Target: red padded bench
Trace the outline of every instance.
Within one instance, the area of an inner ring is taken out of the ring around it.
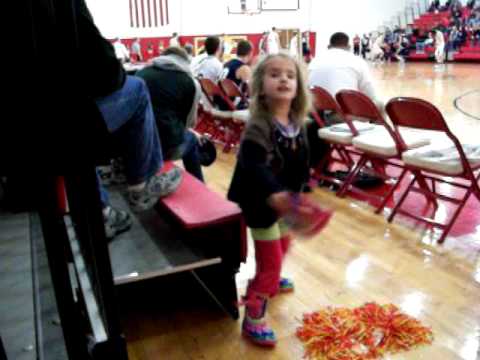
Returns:
[[[160,200],[161,205],[169,210],[182,225],[187,229],[192,229],[221,223],[235,219],[241,218],[241,210],[236,204],[227,200],[218,194],[207,188],[206,185],[188,173],[184,171],[182,182],[177,190],[171,195]]]
[[[217,193],[211,190],[203,183],[183,170],[183,179],[178,189],[172,194],[160,200],[155,208],[164,220],[176,226],[185,236],[180,236],[180,239],[191,238],[190,245],[202,249],[203,252],[211,257],[221,257],[221,264],[190,271],[193,275],[222,308],[234,318],[238,318],[237,295],[235,276],[239,269],[241,262],[246,262],[247,252],[247,238],[246,227],[241,210],[235,203],[229,201]],[[172,164],[167,164],[164,168],[169,169]]]
[[[172,194],[160,200],[157,207],[160,211],[167,212],[185,230],[203,229],[213,227],[220,225],[230,224],[238,228],[241,246],[240,251],[240,260],[245,263],[247,254],[247,242],[246,227],[241,210],[238,205],[226,199],[210,189],[203,183],[184,170],[183,172],[183,178],[181,183],[177,190]],[[167,163],[162,171],[167,171],[173,167],[173,163]]]

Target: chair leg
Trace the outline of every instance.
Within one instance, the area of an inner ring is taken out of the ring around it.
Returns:
[[[377,208],[375,212],[376,214],[380,214],[383,210],[387,203],[393,195],[395,191],[399,186],[405,176],[408,170],[404,169],[403,170],[400,176],[397,181],[388,193],[387,193],[382,202]]]
[[[434,204],[434,208],[437,209],[438,207],[438,203],[435,196],[432,193],[432,191],[428,185],[428,184],[424,176],[419,172],[417,172],[417,181],[419,185],[419,187],[425,191],[424,195],[427,199],[427,201],[431,202]]]
[[[363,155],[355,167],[350,173],[345,180],[344,183],[337,193],[337,196],[341,197],[345,197],[345,196],[353,182],[355,178],[360,171],[365,165],[367,161],[367,158]]]
[[[442,233],[442,234],[438,240],[438,243],[441,244],[445,241],[446,237],[450,231],[459,215],[461,211],[464,207],[470,195],[473,191],[472,187],[470,187],[467,191],[461,202],[458,206],[453,215],[447,226]]]
[[[394,207],[392,211],[392,212],[388,218],[388,222],[392,222],[396,214],[402,205],[411,189],[413,186],[416,180],[417,176],[415,173],[414,176],[409,185],[402,195],[399,201]]]

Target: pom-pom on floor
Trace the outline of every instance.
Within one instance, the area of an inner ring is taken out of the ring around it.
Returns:
[[[384,355],[407,351],[419,346],[431,344],[433,340],[433,334],[430,328],[425,326],[418,320],[403,313],[393,304],[381,305],[374,303],[369,303],[353,309],[328,307],[322,310],[309,314],[304,314],[302,326],[297,329],[296,335],[303,342],[305,349],[305,358],[311,360],[368,360],[381,359]]]

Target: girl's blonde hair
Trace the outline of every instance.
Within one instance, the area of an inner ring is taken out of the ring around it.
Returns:
[[[267,67],[270,61],[271,60],[278,57],[290,60],[294,63],[296,69],[297,83],[297,93],[292,102],[291,106],[290,115],[293,121],[299,124],[302,124],[306,118],[311,108],[311,97],[310,92],[307,86],[305,66],[301,65],[297,60],[287,53],[279,52],[281,53],[268,55],[261,59],[254,69],[253,72],[250,90],[251,91],[250,114],[252,119],[258,119],[271,118],[272,116],[263,92],[263,81]]]

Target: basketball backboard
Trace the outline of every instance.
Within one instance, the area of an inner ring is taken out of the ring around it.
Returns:
[[[261,0],[261,10],[264,11],[286,11],[284,10],[290,11],[299,10],[300,7],[299,0]]]
[[[228,14],[243,14],[256,13],[260,12],[260,0],[228,0],[227,2],[227,6]]]

